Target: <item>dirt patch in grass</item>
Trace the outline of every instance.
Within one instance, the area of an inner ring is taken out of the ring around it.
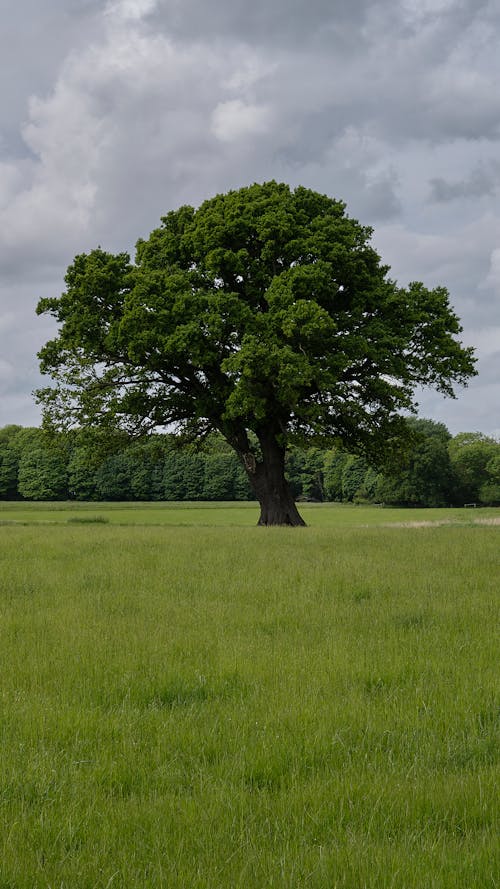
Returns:
[[[434,521],[430,520],[414,521],[404,522],[384,523],[381,527],[406,528],[418,528],[448,526],[460,526],[472,524],[479,525],[500,525],[500,517],[492,517],[486,518],[473,519],[469,522],[461,521],[439,520]]]
[[[472,521],[476,524],[496,525],[500,525],[500,517],[492,517],[488,518],[482,518],[474,520]]]

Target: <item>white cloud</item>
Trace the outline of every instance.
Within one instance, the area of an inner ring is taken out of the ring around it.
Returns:
[[[143,33],[132,24],[125,29],[108,16],[102,37],[83,50],[68,56],[49,96],[30,98],[28,107],[29,117],[22,130],[24,141],[34,159],[24,169],[11,163],[0,165],[0,252],[10,255],[12,262],[19,251],[64,256],[103,234],[98,231],[99,220],[113,214],[108,202],[109,185],[118,179],[125,196],[132,182],[148,181],[154,173],[147,166],[151,157],[162,155],[163,163],[174,153],[180,163],[192,155],[197,142],[202,143],[204,103],[208,122],[209,99],[199,81],[198,59],[182,48],[177,48],[166,37]],[[219,75],[217,61],[212,53],[205,53],[210,81]],[[190,109],[184,106],[184,92],[190,89],[196,116],[190,120]],[[179,150],[179,144],[187,138],[186,150]]]
[[[489,328],[482,328],[474,329],[472,326],[468,331],[472,341],[480,354],[485,358],[500,352],[500,324],[493,325]]]
[[[126,21],[139,21],[154,11],[158,4],[158,0],[117,0],[117,2],[109,2],[104,13],[111,15]]]
[[[15,369],[11,363],[0,358],[0,394],[5,394],[15,378]]]
[[[403,0],[402,5],[404,11],[412,21],[417,22],[430,16],[434,16],[439,15],[452,9],[456,0]]]
[[[486,285],[491,285],[495,290],[498,296],[500,296],[500,247],[496,247],[491,253],[489,270],[485,281]],[[500,336],[498,341],[500,344]]]
[[[259,135],[266,132],[270,126],[271,116],[268,108],[254,104],[248,104],[240,99],[234,99],[217,104],[213,112],[211,128],[216,137],[223,142],[231,142],[254,135]]]
[[[9,206],[14,196],[23,187],[23,177],[21,165],[11,162],[0,162],[0,212],[5,207]]]

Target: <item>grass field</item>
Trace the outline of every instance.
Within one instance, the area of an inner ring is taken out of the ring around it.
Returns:
[[[90,523],[94,521],[117,524],[196,526],[256,526],[259,514],[258,504],[250,502],[233,502],[229,503],[209,502],[98,503],[56,502],[45,503],[0,501],[0,524],[69,523]],[[488,508],[410,509],[367,507],[349,504],[318,504],[304,503],[299,505],[300,511],[309,525],[316,527],[378,526],[388,524],[402,524],[428,522],[468,525],[475,522],[497,520],[500,524],[500,509]]]
[[[0,889],[268,889],[493,889],[500,886],[498,796],[498,594],[500,570],[500,528],[473,522],[498,515],[494,510],[407,510],[303,506],[308,529],[255,528],[255,505],[5,504],[0,505]],[[446,524],[402,527],[427,521]]]

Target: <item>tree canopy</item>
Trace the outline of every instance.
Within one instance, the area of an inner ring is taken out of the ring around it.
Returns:
[[[141,434],[171,425],[192,441],[217,429],[237,453],[261,506],[261,524],[302,524],[284,475],[285,451],[290,444],[339,444],[374,461],[399,448],[409,429],[400,412],[413,410],[416,387],[428,385],[449,396],[475,372],[472,349],[463,347],[458,338],[461,328],[445,287],[430,289],[417,282],[401,289],[370,243],[372,230],[346,215],[344,203],[302,187],[268,182],[215,196],[196,209],[186,206],[167,214],[147,240],[138,241],[134,264],[127,253],[112,255],[99,248],[76,257],[66,273],[66,290],[60,297],[41,299],[37,311],[51,313],[60,324],[58,335],[40,350],[41,370],[52,376],[55,385],[38,391],[47,422],[60,426],[75,424],[125,429],[128,433]]]

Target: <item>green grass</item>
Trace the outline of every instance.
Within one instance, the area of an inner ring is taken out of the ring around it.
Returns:
[[[498,624],[499,528],[469,524],[472,511],[445,514],[453,524],[433,527],[383,527],[387,521],[424,520],[428,515],[375,509],[304,507],[308,529],[237,527],[256,522],[256,507],[51,505],[2,504],[0,518],[32,523],[0,527],[0,889],[203,889],[302,889],[491,889],[500,885],[498,835]],[[87,515],[93,522],[68,522],[68,518]]]
[[[114,524],[199,526],[256,526],[259,514],[258,504],[251,502],[165,502],[143,503],[126,502],[108,503],[79,503],[74,501],[52,502],[16,502],[0,501],[0,524],[62,523],[92,521],[108,521]],[[490,508],[406,509],[329,503],[321,504],[299,503],[299,509],[308,524],[315,527],[341,527],[429,521],[471,524],[480,519],[496,517],[500,518],[500,509]]]

